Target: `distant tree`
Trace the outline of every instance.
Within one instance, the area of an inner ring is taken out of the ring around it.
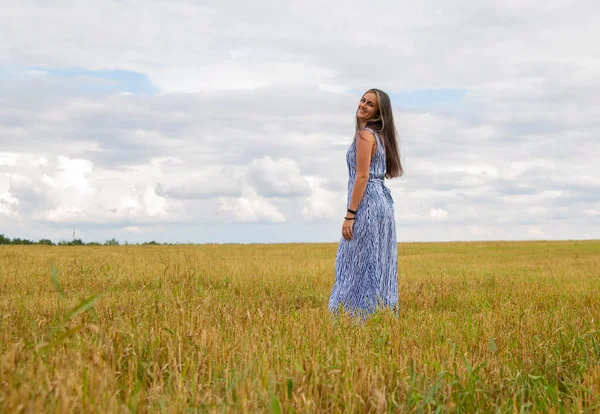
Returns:
[[[88,246],[101,246],[101,244],[99,242],[93,241],[85,244]]]
[[[153,240],[153,241],[148,242],[144,242],[143,245],[159,245],[159,243]]]
[[[107,246],[118,246],[120,245],[119,241],[114,238],[105,241],[104,245]]]
[[[53,246],[56,244],[51,241],[52,240],[46,239],[41,239],[36,243],[42,245],[48,245]]]
[[[12,240],[12,244],[15,245],[31,245],[35,243],[31,240],[25,239],[16,238]]]
[[[85,243],[80,239],[74,239],[70,241],[68,241],[62,240],[57,243],[60,246],[68,246],[85,245]]]
[[[12,241],[11,239],[4,236],[4,234],[0,234],[0,245],[7,245],[12,243]]]

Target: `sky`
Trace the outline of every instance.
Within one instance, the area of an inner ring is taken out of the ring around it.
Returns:
[[[15,238],[98,241],[192,243],[339,242],[346,206],[348,173],[344,155],[354,136],[354,116],[361,93],[376,86],[391,96],[405,176],[386,181],[393,195],[398,242],[420,241],[600,239],[600,50],[596,45],[600,35],[600,3],[596,1],[464,0],[393,0],[364,2],[300,0],[134,1],[0,0],[0,234]]]

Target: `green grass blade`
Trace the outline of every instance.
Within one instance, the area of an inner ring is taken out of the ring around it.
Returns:
[[[271,413],[276,414],[282,414],[282,410],[279,398],[271,392],[270,394],[271,404]]]
[[[67,318],[69,320],[73,318],[81,313],[86,311],[92,307],[95,303],[102,295],[102,293],[98,293],[91,296],[85,299],[72,309]]]
[[[52,282],[56,290],[62,298],[66,299],[66,296],[63,289],[58,280],[58,272],[54,264],[52,264],[51,267],[51,276]]]

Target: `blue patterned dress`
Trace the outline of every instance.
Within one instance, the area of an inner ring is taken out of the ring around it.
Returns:
[[[393,202],[390,191],[383,182],[386,170],[386,162],[384,144],[376,132],[369,128],[363,128],[373,133],[377,141],[376,153],[371,159],[369,178],[363,197],[357,210],[353,227],[353,238],[347,242],[342,236],[337,252],[335,268],[335,280],[329,301],[329,311],[336,313],[340,307],[352,314],[365,316],[374,312],[379,307],[390,307],[398,311],[397,248]],[[346,154],[349,176],[347,205],[349,205],[356,176],[356,149],[357,133],[353,142]]]

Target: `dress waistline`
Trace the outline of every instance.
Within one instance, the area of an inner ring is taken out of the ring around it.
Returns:
[[[390,203],[393,204],[394,202],[392,197],[391,192],[387,186],[385,185],[384,180],[383,178],[369,178],[368,182],[371,182],[379,184],[382,186],[384,194]]]

